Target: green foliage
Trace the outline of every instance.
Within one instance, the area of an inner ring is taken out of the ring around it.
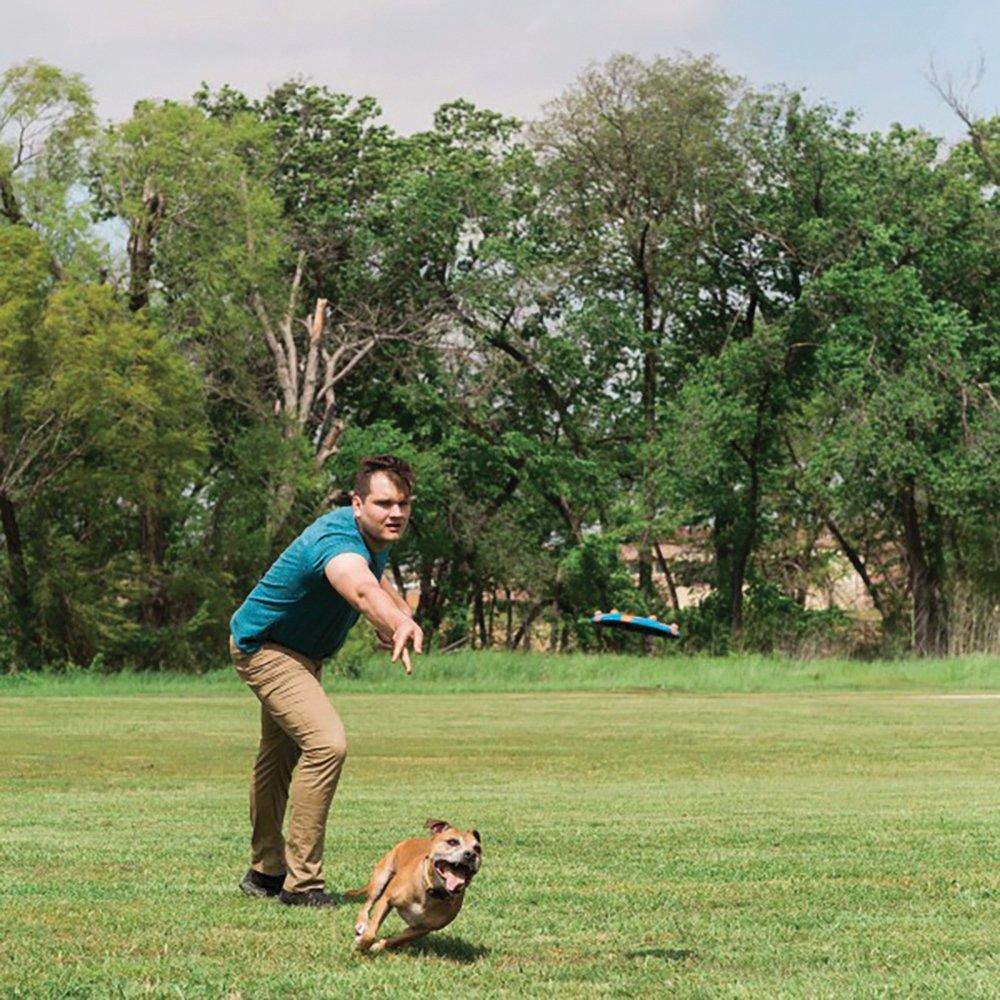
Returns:
[[[442,105],[429,129],[403,137],[383,123],[377,102],[292,79],[260,98],[204,85],[191,103],[139,101],[128,119],[97,131],[86,84],[36,60],[0,75],[0,609],[2,662],[198,667],[225,645],[228,617],[273,558],[329,503],[344,502],[361,455],[394,451],[415,465],[418,483],[411,533],[392,555],[392,575],[420,593],[418,613],[432,643],[528,647],[541,640],[561,649],[605,641],[579,621],[598,605],[669,615],[676,599],[689,645],[714,650],[854,649],[859,639],[840,614],[804,611],[807,599],[855,573],[878,617],[871,649],[989,648],[995,642],[998,409],[996,120],[970,120],[968,140],[951,147],[916,129],[865,134],[853,118],[784,90],[756,93],[709,58],[615,58],[589,69],[530,126],[461,99]],[[365,672],[367,644],[359,637],[342,670]],[[622,545],[637,551],[637,579],[621,561]],[[617,648],[642,648],[641,639],[604,637]]]
[[[78,75],[68,74],[39,60],[30,60],[0,73],[0,222],[30,226],[44,235],[55,271],[93,278],[100,263],[101,241],[88,229],[89,208],[73,191],[84,179],[96,122],[90,89]]]
[[[609,611],[613,608],[624,610],[634,610],[635,595],[632,580],[619,558],[617,544],[611,539],[602,536],[592,535],[585,538],[581,544],[569,549],[559,564],[560,611],[573,617],[577,638],[584,650],[593,645],[594,628],[587,620],[595,610]],[[653,608],[640,610],[651,612]]]

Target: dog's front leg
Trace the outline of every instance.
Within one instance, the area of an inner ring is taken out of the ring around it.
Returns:
[[[390,853],[376,866],[371,879],[365,904],[359,912],[355,929],[356,938],[363,935],[367,927],[372,906],[381,898],[394,874],[394,866],[392,862],[392,854]]]
[[[356,928],[355,945],[359,951],[365,952],[372,951],[379,951],[384,943],[374,941],[380,927],[388,915],[390,908],[388,897],[382,894],[375,903],[371,914],[364,926],[360,931],[361,923]]]

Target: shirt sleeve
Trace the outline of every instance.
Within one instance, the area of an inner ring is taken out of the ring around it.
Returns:
[[[360,556],[368,563],[371,555],[362,541],[354,535],[337,527],[332,527],[319,536],[312,544],[310,555],[310,563],[313,569],[318,575],[322,576],[329,561],[340,554],[352,553]]]

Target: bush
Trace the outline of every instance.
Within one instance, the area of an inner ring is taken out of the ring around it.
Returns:
[[[751,585],[744,595],[742,628],[737,636],[732,633],[728,610],[717,592],[710,593],[697,607],[683,611],[679,616],[687,649],[721,655],[734,651],[783,654],[799,658],[847,652],[853,645],[853,622],[843,611],[835,608],[824,610],[808,610],[770,583],[757,582]]]
[[[359,622],[350,632],[343,646],[335,655],[324,664],[324,674],[329,677],[341,677],[351,679],[356,679],[362,676],[366,666],[380,654],[385,655],[379,649],[374,629],[365,622]]]

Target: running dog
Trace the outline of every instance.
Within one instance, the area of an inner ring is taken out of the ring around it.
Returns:
[[[367,886],[345,893],[348,898],[365,898],[355,929],[355,945],[362,953],[374,953],[406,944],[451,924],[461,909],[466,888],[480,869],[482,853],[480,834],[476,830],[462,831],[444,821],[429,819],[424,826],[431,832],[431,837],[408,839],[399,843],[378,862]],[[398,936],[376,940],[380,926],[394,908],[409,927]]]

